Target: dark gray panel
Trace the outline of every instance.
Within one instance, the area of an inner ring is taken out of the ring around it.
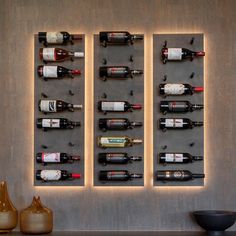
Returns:
[[[64,152],[70,154],[79,155],[81,156],[81,160],[72,164],[52,164],[44,166],[37,163],[34,156],[34,174],[37,169],[43,170],[44,169],[54,169],[67,170],[71,173],[79,173],[83,176],[79,179],[64,181],[47,182],[37,181],[34,176],[34,182],[35,186],[84,186],[84,109],[85,111],[84,102],[84,75],[85,71],[84,66],[84,58],[75,59],[73,62],[69,60],[62,62],[50,62],[46,65],[60,65],[67,68],[81,70],[81,76],[75,76],[74,79],[68,78],[49,80],[45,81],[37,75],[37,65],[44,65],[39,59],[39,48],[44,46],[38,42],[37,35],[35,35],[34,46],[35,44],[34,51],[35,78],[34,95],[34,148],[35,154],[38,152]],[[42,91],[49,97],[46,99],[59,99],[74,104],[83,104],[83,110],[76,110],[73,112],[49,113],[46,115],[38,110],[38,103],[39,99],[44,99],[41,95]],[[49,130],[46,132],[36,128],[35,122],[37,118],[66,118],[73,121],[81,121],[81,127],[75,128],[71,130]],[[85,52],[85,38],[83,34],[83,39],[74,42],[74,45],[68,44],[65,46],[56,46],[71,51]],[[48,149],[43,149],[40,145],[47,145]],[[70,89],[74,94],[72,97],[69,93]],[[74,146],[67,145],[70,141]]]
[[[162,63],[161,58],[161,49],[167,39],[167,47],[178,47],[187,48],[194,51],[204,51],[204,39],[203,34],[155,34],[153,40],[153,51],[154,55],[153,60],[153,75],[154,103],[153,101],[154,106],[153,110],[154,114],[154,132],[153,130],[154,138],[154,159],[153,157],[154,165],[154,186],[200,186],[204,185],[204,179],[195,179],[191,181],[183,182],[173,182],[175,181],[166,182],[156,181],[155,176],[157,170],[189,170],[193,173],[204,173],[204,161],[198,161],[187,164],[171,164],[163,165],[158,163],[158,154],[161,152],[186,152],[195,155],[203,156],[204,152],[204,127],[197,127],[187,130],[168,130],[164,132],[159,129],[158,122],[160,118],[188,118],[194,121],[203,121],[203,110],[195,111],[182,114],[174,113],[170,113],[163,115],[160,111],[159,107],[160,101],[177,100],[184,100],[189,101],[193,104],[203,104],[204,93],[196,93],[192,95],[182,96],[170,96],[164,97],[159,95],[159,83],[187,83],[193,86],[204,86],[204,59],[200,58],[197,58],[192,61],[188,60],[182,61],[169,61],[165,64]],[[190,42],[192,37],[194,37],[194,42],[191,46]],[[190,75],[194,72],[195,73],[194,77],[190,79]],[[167,80],[163,82],[164,75],[167,75]],[[194,146],[189,145],[193,142]],[[166,144],[167,148],[163,149]]]
[[[144,123],[144,106],[142,109],[131,112],[121,113],[108,113],[105,115],[97,110],[97,105],[98,101],[106,99],[102,97],[104,93],[108,94],[106,100],[117,100],[127,101],[132,104],[136,103],[144,105],[144,75],[136,76],[132,79],[130,78],[126,80],[110,80],[104,81],[99,78],[99,66],[102,66],[102,61],[104,57],[107,61],[107,66],[116,66],[123,65],[128,66],[132,69],[144,69],[144,42],[136,42],[132,45],[126,46],[108,46],[105,48],[100,45],[98,35],[94,35],[94,71],[95,69],[94,78],[94,131],[95,129],[94,138],[95,138],[94,145],[94,186],[144,186],[144,179],[135,179],[131,181],[121,182],[111,182],[101,183],[98,179],[99,170],[127,170],[131,173],[140,173],[144,174],[144,161],[131,163],[126,165],[110,165],[104,166],[98,163],[98,152],[126,152],[130,155],[138,155],[143,157],[144,151],[144,127],[139,127],[125,131],[110,131],[104,132],[99,130],[98,123],[99,118],[127,118],[131,121],[140,121]],[[141,138],[143,141],[142,145],[134,145],[133,147],[121,148],[110,148],[102,149],[97,146],[97,137],[101,135],[106,136],[121,136],[126,135],[132,138]],[[129,61],[131,54],[134,59],[133,63]],[[133,96],[130,95],[130,90],[133,90]]]

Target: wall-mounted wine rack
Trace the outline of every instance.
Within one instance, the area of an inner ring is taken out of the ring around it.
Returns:
[[[140,110],[134,111],[133,112],[109,113],[105,114],[98,111],[97,107],[98,101],[104,100],[119,101],[127,101],[132,104],[137,103],[144,105],[144,76],[140,75],[133,78],[129,78],[124,80],[108,79],[107,81],[103,81],[99,76],[99,67],[104,65],[109,66],[128,66],[132,69],[137,69],[144,70],[144,41],[136,42],[132,45],[118,46],[116,45],[104,47],[99,44],[99,35],[94,35],[94,186],[144,186],[144,178],[127,181],[113,181],[103,182],[99,180],[99,171],[106,170],[127,170],[131,173],[135,173],[144,174],[144,107]],[[104,132],[98,129],[98,122],[99,118],[127,118],[131,121],[139,121],[143,122],[143,126],[136,128],[123,131],[108,131]],[[128,136],[132,138],[141,138],[143,141],[142,145],[135,145],[131,147],[121,148],[108,148],[104,149],[97,146],[97,136]],[[143,160],[121,165],[113,164],[109,164],[105,166],[99,163],[98,162],[98,154],[102,152],[127,152],[129,156],[142,156]]]
[[[166,164],[168,165],[159,164],[159,152],[170,152],[189,153],[193,155],[202,156],[204,155],[204,127],[197,127],[193,129],[183,130],[168,130],[164,132],[159,129],[158,122],[160,118],[188,118],[194,121],[203,121],[204,117],[204,111],[202,110],[182,114],[180,113],[168,113],[164,116],[160,111],[160,101],[170,100],[174,100],[178,101],[183,100],[189,101],[194,104],[203,104],[204,93],[184,96],[169,96],[165,98],[159,95],[159,85],[162,83],[185,83],[190,84],[193,86],[203,86],[204,82],[204,58],[197,58],[192,61],[188,60],[180,61],[171,61],[164,64],[161,59],[161,51],[164,44],[167,43],[167,47],[178,48],[187,48],[193,51],[200,51],[204,50],[204,34],[155,34],[153,38],[153,51],[154,55],[153,62],[154,66],[153,77],[154,101],[153,103],[154,123],[154,129],[153,133],[154,137],[154,156],[153,160],[154,174],[154,186],[204,186],[204,179],[196,179],[184,182],[178,181],[170,181],[164,182],[155,180],[157,171],[174,170],[188,170],[194,173],[204,173],[204,161],[198,161],[187,164]]]
[[[85,111],[84,102],[85,77],[84,75],[85,71],[84,58],[80,58],[73,61],[68,60],[63,62],[57,62],[47,63],[47,65],[59,65],[68,68],[81,70],[81,75],[73,79],[69,78],[57,79],[49,79],[45,81],[37,75],[37,66],[45,64],[39,59],[39,49],[45,45],[38,43],[37,34],[34,37],[34,71],[35,69],[34,80],[34,158],[34,183],[35,186],[84,186],[84,173],[85,175],[84,166],[84,109]],[[82,110],[71,112],[67,111],[58,113],[44,114],[38,110],[38,103],[39,99],[57,99],[74,104],[82,104],[83,106]],[[80,161],[75,162],[72,164],[50,164],[46,165],[38,164],[35,157],[37,152],[61,152],[80,156]],[[36,118],[66,118],[73,121],[81,121],[81,126],[73,129],[59,130],[49,130],[46,132],[36,127]],[[61,181],[45,182],[36,180],[35,175],[37,170],[66,170],[71,173],[78,173],[82,174],[80,179]],[[81,34],[82,40],[75,41],[74,44],[47,46],[50,47],[54,47],[63,48],[69,51],[74,51],[85,52],[85,36]]]

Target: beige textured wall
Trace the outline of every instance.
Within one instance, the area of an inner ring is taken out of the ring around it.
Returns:
[[[34,194],[40,195],[44,203],[55,211],[55,230],[190,230],[200,229],[189,218],[188,212],[198,209],[225,209],[236,210],[236,169],[235,160],[236,102],[235,98],[236,86],[235,65],[236,45],[236,1],[232,0],[112,0],[43,0],[0,0],[0,105],[1,109],[0,120],[0,179],[8,180],[9,190],[13,201],[19,210],[26,207]],[[86,167],[88,174],[86,178],[86,188],[36,188],[32,186],[33,121],[33,35],[39,31],[53,31],[62,29],[71,32],[78,32],[85,33],[87,46],[86,57],[87,72],[86,77],[87,106],[86,121]],[[93,56],[92,36],[101,30],[127,30],[131,32],[145,33],[145,120],[146,124],[145,171],[146,183],[144,188],[119,189],[113,188],[92,188],[92,146],[93,98],[92,94],[93,82],[92,62]],[[151,184],[152,168],[152,33],[158,33],[177,33],[200,32],[205,34],[206,49],[205,66],[205,119],[206,123],[205,130],[206,186],[202,188],[153,188]]]

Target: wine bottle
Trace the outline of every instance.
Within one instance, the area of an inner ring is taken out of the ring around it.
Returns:
[[[46,182],[47,181],[58,181],[69,180],[82,178],[80,174],[72,173],[67,172],[69,171],[63,170],[37,170],[36,173],[36,180],[42,180]]]
[[[191,154],[187,153],[159,153],[159,163],[163,164],[167,163],[174,164],[183,164],[192,163],[194,161],[199,161],[203,160],[203,157],[201,156],[192,156]]]
[[[39,111],[43,112],[47,112],[52,113],[65,111],[67,110],[73,112],[75,108],[76,109],[82,109],[82,105],[76,105],[59,100],[39,100],[38,105],[38,107]]]
[[[142,109],[142,105],[138,104],[131,104],[126,101],[99,101],[98,104],[98,110],[101,112],[125,112],[134,110],[138,109]]]
[[[160,94],[163,95],[167,96],[168,95],[193,95],[193,93],[197,92],[201,92],[203,91],[203,87],[192,87],[192,86],[188,84],[184,84],[180,83],[181,84],[160,84],[159,87]]]
[[[71,42],[73,45],[73,40],[82,40],[82,36],[77,34],[69,34],[68,32],[62,31],[60,32],[38,32],[38,37],[39,43],[43,43],[46,47],[49,44],[58,44],[65,45],[69,42]]]
[[[60,48],[40,48],[39,53],[40,60],[41,60],[45,62],[50,61],[48,62],[53,62],[57,61],[60,62],[69,59],[73,60],[73,57],[79,58],[83,58],[84,57],[84,53],[82,52],[74,52],[68,51],[64,49]]]
[[[124,130],[131,129],[135,127],[140,127],[142,126],[142,122],[130,122],[128,119],[124,118],[103,118],[99,119],[99,128],[104,131],[109,130]]]
[[[157,171],[156,179],[159,181],[187,181],[192,180],[196,178],[204,178],[205,176],[205,174],[194,174],[187,170],[168,170],[164,171]]]
[[[161,101],[160,104],[160,110],[163,114],[170,113],[179,113],[194,112],[192,111],[203,109],[204,106],[199,104],[192,104],[188,101]]]
[[[137,75],[141,75],[143,74],[143,70],[132,70],[127,66],[104,66],[99,68],[99,76],[105,80],[108,78],[122,79],[133,78],[133,76]]]
[[[75,78],[74,77],[74,75],[80,75],[81,73],[81,71],[79,70],[74,70],[70,69],[60,66],[48,66],[40,65],[39,67],[38,65],[37,72],[39,77],[43,77],[44,79],[53,78],[61,79],[65,77]]]
[[[199,122],[193,121],[187,118],[160,118],[159,121],[159,126],[164,132],[167,129],[191,129],[197,126],[203,126],[203,122]]]
[[[47,153],[43,152],[41,153],[37,153],[36,155],[36,159],[37,163],[41,163],[45,164],[50,163],[64,164],[65,163],[73,163],[75,161],[79,161],[80,159],[80,157],[78,156],[70,155],[66,153],[55,152],[53,153]]]
[[[131,163],[133,161],[142,161],[142,157],[138,156],[128,156],[128,154],[126,153],[99,153],[98,156],[98,162],[104,165],[111,164],[124,164]]]
[[[74,122],[69,120],[65,118],[38,118],[36,122],[37,128],[43,129],[45,131],[49,129],[74,129],[72,128],[76,127],[80,126],[80,122]]]
[[[142,140],[140,139],[133,139],[127,136],[99,136],[97,139],[97,143],[99,147],[106,148],[110,147],[111,148],[117,148],[130,147],[134,145],[132,144],[141,144],[142,142]]]
[[[134,41],[139,40],[143,40],[143,35],[137,34],[132,34],[132,36],[129,32],[123,31],[113,31],[109,32],[100,32],[99,35],[100,43],[105,47],[110,44],[111,45],[124,45],[133,44]]]
[[[178,61],[186,59],[188,59],[188,58],[192,60],[195,57],[200,57],[205,56],[205,52],[201,51],[197,52],[189,50],[190,49],[182,48],[168,48],[164,47],[162,50],[161,54],[162,56],[162,60],[164,64],[168,61],[174,60],[175,62],[176,60]]]
[[[109,171],[100,171],[99,174],[99,180],[102,181],[126,181],[139,178],[143,178],[143,175],[141,174],[136,174],[130,173],[126,170],[111,170]]]

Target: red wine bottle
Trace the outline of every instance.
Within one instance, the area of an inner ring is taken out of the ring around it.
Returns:
[[[64,49],[60,48],[40,48],[39,53],[40,60],[44,61],[45,62],[53,62],[57,61],[59,62],[64,61],[68,59],[73,59],[73,57],[79,58],[83,58],[84,57],[84,53],[82,52],[74,52],[68,51]]]
[[[142,157],[138,156],[128,156],[128,154],[126,153],[99,153],[98,156],[98,162],[104,165],[111,164],[124,164],[131,163],[133,161],[142,161]]]
[[[80,159],[80,157],[78,156],[70,155],[66,153],[55,152],[53,153],[47,153],[43,152],[41,153],[37,153],[36,155],[36,159],[37,163],[47,164],[50,163],[54,164],[55,163],[57,164],[72,163],[75,161],[79,161]]]
[[[44,79],[53,78],[61,79],[65,77],[75,78],[74,77],[74,75],[80,75],[81,73],[81,71],[79,70],[74,70],[68,69],[64,67],[60,66],[48,66],[40,65],[39,67],[38,65],[37,72],[39,77],[43,77]]]
[[[130,173],[126,170],[111,170],[109,171],[100,171],[99,176],[99,180],[102,181],[126,181],[138,178],[142,178],[144,176],[141,174],[136,174]]]
[[[68,32],[62,31],[60,32],[38,32],[38,38],[39,42],[44,44],[46,46],[49,44],[58,44],[65,45],[69,42],[71,42],[73,45],[73,40],[82,40],[82,36],[77,34],[69,34]]]
[[[195,57],[200,57],[205,56],[205,52],[201,51],[197,52],[189,50],[190,49],[182,48],[168,48],[164,47],[162,50],[161,55],[162,53],[162,60],[164,64],[168,61],[172,61],[172,60],[176,61],[176,60],[178,61],[186,59],[191,59],[191,60]]]
[[[81,178],[81,174],[71,173],[65,170],[37,170],[36,173],[36,180],[42,180],[46,182],[47,181],[59,181],[68,180],[77,179]]]
[[[134,41],[139,40],[143,40],[143,35],[137,34],[132,34],[132,36],[129,32],[123,31],[113,31],[109,32],[100,32],[99,35],[100,43],[105,47],[110,44],[111,45],[124,45],[133,44]]]
[[[125,112],[134,110],[138,109],[142,109],[142,105],[138,104],[131,104],[126,101],[99,101],[98,104],[98,110],[101,112]]]
[[[118,79],[122,79],[133,78],[133,76],[137,75],[141,75],[143,74],[143,70],[132,70],[127,66],[104,66],[99,68],[99,75],[101,79],[102,77],[104,81],[105,80],[108,78]]]
[[[159,127],[164,131],[166,131],[168,129],[191,129],[198,126],[203,126],[203,122],[199,122],[193,121],[187,118],[160,118],[159,121]]]
[[[65,118],[38,118],[36,122],[37,128],[42,129],[45,131],[47,131],[49,129],[74,129],[72,128],[76,127],[80,126],[80,122],[74,122],[69,120]]]
[[[187,181],[192,180],[196,178],[203,178],[206,176],[203,174],[194,174],[187,170],[168,170],[164,171],[157,171],[156,179],[159,181]]]
[[[170,113],[179,113],[194,112],[192,111],[203,109],[204,106],[199,104],[192,104],[188,101],[161,101],[160,104],[160,110],[163,114]]]
[[[203,160],[203,157],[201,156],[192,156],[191,154],[187,153],[159,153],[159,163],[164,164],[168,163],[173,164],[183,164],[192,163],[194,161],[199,161]]]
[[[126,118],[103,118],[99,119],[99,129],[100,129],[104,131],[109,130],[124,130],[131,129],[135,127],[140,127],[142,126],[142,122],[131,122]]]
[[[46,112],[52,113],[65,111],[67,110],[73,112],[75,108],[76,109],[82,109],[82,105],[76,105],[59,100],[39,100],[38,107],[39,111],[48,113]]]
[[[160,94],[163,95],[167,96],[170,95],[193,95],[193,93],[197,92],[201,92],[203,91],[203,87],[192,87],[192,86],[188,84],[184,84],[180,83],[181,84],[160,84],[159,87]]]

